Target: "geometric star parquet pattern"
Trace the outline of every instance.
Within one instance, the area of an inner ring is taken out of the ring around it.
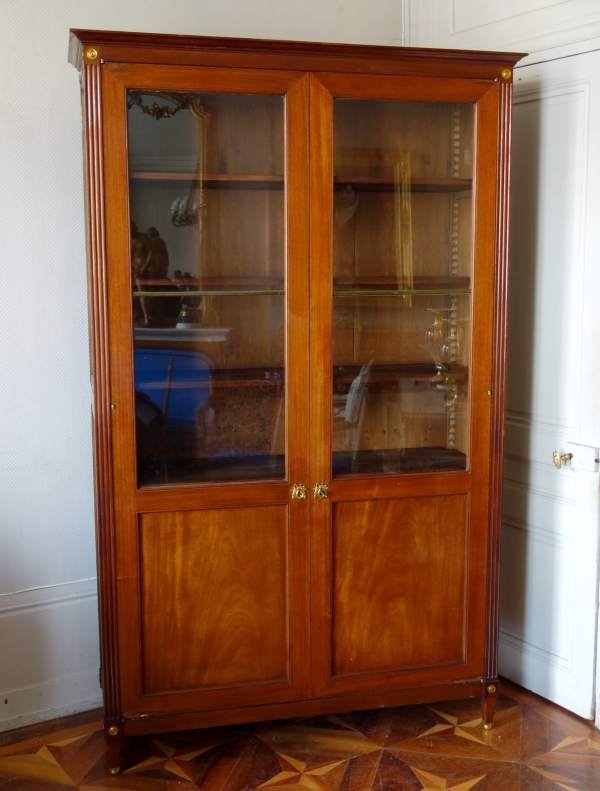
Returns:
[[[494,730],[483,729],[478,701],[459,701],[183,732],[126,740],[123,756],[123,772],[117,776],[109,775],[102,726],[99,721],[0,747],[0,791],[106,791],[114,789],[137,791],[253,791],[257,789],[336,791],[600,791],[600,734],[577,718],[505,684],[497,704]]]

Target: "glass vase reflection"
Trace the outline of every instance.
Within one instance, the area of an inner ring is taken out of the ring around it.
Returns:
[[[448,308],[431,308],[427,309],[433,314],[433,322],[427,329],[425,333],[426,343],[422,345],[434,361],[436,373],[430,380],[430,388],[443,393],[445,405],[448,408],[457,401],[460,389],[456,371],[461,352],[461,341],[466,329],[466,321],[457,319],[455,306]]]

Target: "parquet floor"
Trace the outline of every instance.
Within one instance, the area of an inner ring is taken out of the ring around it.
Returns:
[[[104,791],[110,789],[141,791],[195,791],[251,791],[255,789],[333,791],[521,791],[600,791],[600,734],[586,723],[537,697],[505,684],[497,707],[494,730],[487,731],[482,728],[478,701],[460,701],[167,734],[130,740],[124,751],[123,772],[115,778],[108,773],[104,740],[99,720],[0,747],[0,791]]]

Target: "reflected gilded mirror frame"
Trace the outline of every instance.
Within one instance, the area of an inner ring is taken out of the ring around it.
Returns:
[[[387,166],[393,172],[393,185],[395,200],[395,253],[397,282],[395,291],[408,293],[402,295],[402,302],[408,307],[412,306],[411,293],[414,289],[413,268],[413,261],[411,185],[411,151],[402,149],[384,152],[364,148],[359,150],[336,149],[336,166],[372,167],[374,160],[380,166]],[[341,225],[354,215],[358,206],[358,196],[349,185],[345,190],[338,191],[339,196],[335,210],[335,218]]]
[[[192,116],[198,121],[199,127],[197,177],[192,180],[187,197],[178,197],[172,202],[170,214],[172,224],[178,227],[194,227],[198,229],[198,273],[201,279],[205,268],[205,227],[206,205],[204,193],[204,175],[207,171],[207,134],[210,115],[203,107],[197,94],[162,91],[135,91],[129,90],[127,96],[127,105],[128,111],[137,106],[146,114],[158,121],[171,118],[183,110],[189,110]],[[193,321],[199,315],[206,315],[205,297],[194,300],[194,307],[182,308],[182,321]],[[173,105],[146,104],[143,100],[144,96],[158,97],[167,101]],[[138,287],[136,296],[140,296],[142,305],[144,300]],[[162,296],[173,296],[166,292]]]

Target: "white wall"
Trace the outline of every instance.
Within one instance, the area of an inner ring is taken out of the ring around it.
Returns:
[[[177,4],[146,0],[0,0],[0,270],[3,280],[0,295],[0,730],[99,705],[90,404],[79,75],[67,62],[68,28],[75,27],[224,36],[279,38],[390,45],[402,45],[403,0],[181,0]]]
[[[545,59],[598,49],[600,33],[600,0],[505,0],[501,3],[490,0],[407,0],[405,10],[405,45],[414,46],[526,52],[531,54],[519,66]]]

